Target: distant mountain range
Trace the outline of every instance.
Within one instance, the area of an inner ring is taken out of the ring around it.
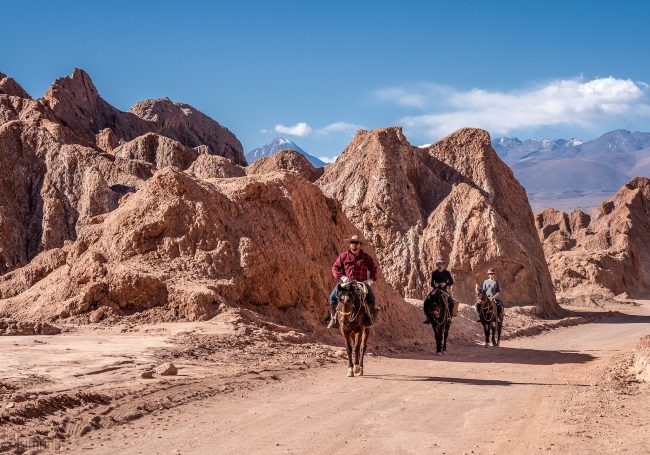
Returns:
[[[245,154],[245,158],[249,164],[258,159],[272,155],[281,150],[294,150],[301,154],[316,168],[325,166],[327,164],[319,159],[311,155],[306,152],[292,141],[282,137],[278,137],[260,147],[253,149]]]
[[[598,138],[585,142],[575,139],[535,139],[521,140],[517,138],[497,137],[492,142],[494,148],[512,169],[519,181],[526,189],[534,209],[553,207],[564,210],[579,208],[588,209],[614,194],[618,188],[633,177],[640,176],[650,177],[650,133],[632,132],[625,130],[615,130],[604,134]]]

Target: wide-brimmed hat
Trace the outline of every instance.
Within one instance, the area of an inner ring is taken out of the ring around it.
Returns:
[[[447,262],[443,259],[444,258],[438,257],[435,262],[436,264],[443,263],[443,264]]]
[[[346,241],[351,242],[358,242],[361,244],[365,243],[364,242],[360,235],[353,235],[349,237]]]
[[[495,269],[493,268],[489,268],[487,272],[488,274],[493,273],[495,273]]]

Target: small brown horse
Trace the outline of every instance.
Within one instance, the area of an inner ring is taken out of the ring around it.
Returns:
[[[436,343],[436,355],[440,355],[447,352],[447,340],[453,317],[449,309],[449,294],[441,289],[433,289],[424,300],[424,305],[425,311],[434,331]]]
[[[354,281],[344,285],[339,285],[337,289],[337,296],[338,300],[337,311],[337,316],[340,326],[340,330],[345,339],[348,359],[348,377],[359,376],[363,376],[364,362],[364,358],[367,347],[367,342],[370,330],[367,324],[371,322],[369,309],[365,301],[365,294],[363,288],[364,284]]]
[[[504,316],[503,308],[499,315],[496,303],[496,298],[486,296],[485,290],[480,289],[477,294],[478,298],[478,311],[481,323],[483,326],[485,337],[485,348],[488,348],[491,335],[493,346],[500,346],[500,340]]]

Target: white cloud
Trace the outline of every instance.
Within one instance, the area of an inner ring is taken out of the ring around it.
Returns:
[[[317,157],[322,161],[329,164],[334,163],[338,157],[338,155],[332,157],[322,156]]]
[[[401,122],[406,128],[417,134],[438,137],[465,126],[480,127],[498,134],[506,134],[515,130],[556,125],[578,125],[586,127],[598,126],[599,122],[629,116],[647,116],[650,108],[647,102],[648,85],[642,82],[608,77],[586,81],[581,78],[552,81],[526,90],[500,92],[475,89],[464,91],[428,84],[421,84],[416,86],[385,89],[375,93],[378,99],[392,102],[398,105],[416,108],[425,112],[404,117]]]
[[[379,90],[375,93],[376,98],[383,101],[393,102],[405,107],[422,108],[426,106],[426,96],[423,92],[418,92],[402,87],[392,87]]]
[[[292,126],[287,126],[280,124],[275,126],[274,130],[279,133],[297,136],[302,137],[306,137],[311,133],[312,129],[306,122],[299,122]]]
[[[338,121],[330,124],[316,131],[318,135],[327,135],[331,133],[336,133],[353,132],[359,129],[365,128],[362,125],[350,123],[342,121]]]

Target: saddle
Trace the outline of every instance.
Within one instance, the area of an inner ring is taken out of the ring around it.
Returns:
[[[433,294],[440,293],[445,303],[448,303],[448,299],[450,298],[450,294],[445,289],[441,288],[436,288],[433,290]]]
[[[368,289],[366,284],[364,282],[356,281],[347,281],[346,283],[340,284],[339,285],[340,288],[347,290],[351,288],[354,285],[355,290],[364,298],[366,297],[368,293]]]

